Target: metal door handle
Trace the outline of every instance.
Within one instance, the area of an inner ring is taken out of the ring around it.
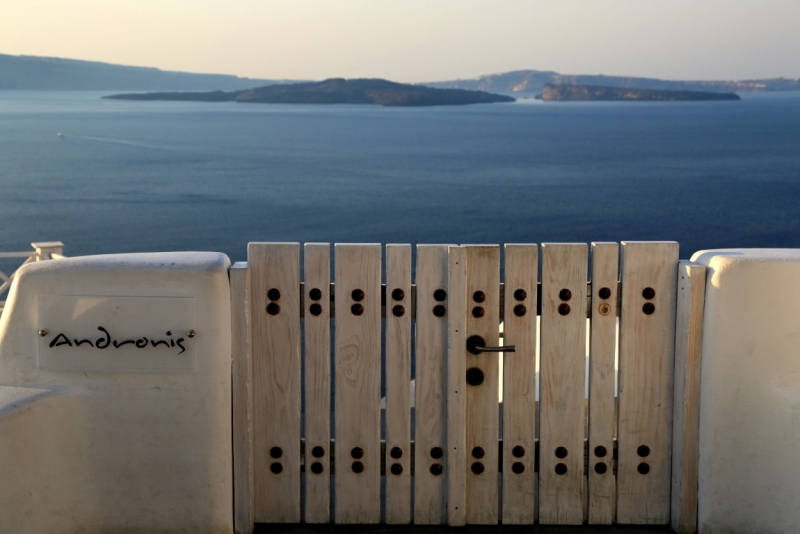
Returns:
[[[480,336],[472,336],[467,339],[467,350],[471,353],[476,355],[481,353],[490,352],[515,352],[515,345],[492,347],[487,347],[484,339]]]

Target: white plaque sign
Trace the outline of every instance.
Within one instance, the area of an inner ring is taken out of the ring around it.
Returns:
[[[190,297],[138,297],[42,295],[38,297],[39,336],[39,369],[51,371],[107,372],[188,372],[194,370],[195,316],[195,299]]]

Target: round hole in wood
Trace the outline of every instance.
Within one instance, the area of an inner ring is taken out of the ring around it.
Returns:
[[[520,317],[525,315],[527,310],[525,306],[522,304],[517,304],[513,309],[513,311],[515,315]]]
[[[446,311],[445,306],[441,305],[437,305],[433,308],[433,312],[434,316],[438,317],[442,317],[445,315]]]
[[[473,462],[471,466],[471,470],[473,474],[479,475],[483,473],[484,471],[484,465],[480,462]]]
[[[650,452],[650,448],[646,445],[640,445],[637,449],[637,453],[640,457],[644,458],[649,456]]]
[[[390,468],[390,472],[394,475],[398,475],[402,474],[403,470],[403,466],[401,464],[397,463],[393,463]]]
[[[558,447],[555,449],[555,453],[556,457],[561,459],[566,458],[568,454],[568,450],[564,447]]]
[[[282,455],[282,450],[281,448],[276,446],[277,447],[272,447],[270,450],[270,455],[271,457],[276,459],[281,457]]]
[[[563,316],[569,315],[570,311],[570,307],[567,303],[563,303],[558,306],[558,313]]]
[[[513,295],[516,301],[524,301],[527,297],[527,292],[523,289],[519,289],[515,290]]]
[[[524,464],[521,462],[514,462],[511,467],[512,468],[512,472],[516,474],[520,474],[524,472],[525,468]]]
[[[434,447],[430,449],[430,454],[433,459],[441,459],[443,456],[443,449],[440,447]]]
[[[602,287],[604,288],[600,288],[598,294],[601,299],[607,299],[611,297],[611,292],[610,288],[606,287]]]
[[[317,301],[321,299],[322,295],[322,294],[321,290],[317,288],[314,288],[309,291],[309,298],[314,301]]]
[[[271,288],[270,290],[269,288],[267,295],[270,300],[275,301],[279,300],[281,296],[281,295],[280,291],[276,288]]]
[[[363,300],[365,296],[364,291],[360,289],[355,289],[351,292],[351,296],[354,301],[358,302]]]
[[[565,288],[559,291],[559,298],[563,301],[565,302],[570,300],[572,295],[571,290]]]
[[[647,287],[642,291],[642,295],[644,299],[650,300],[654,298],[655,296],[655,290],[651,287]]]
[[[478,386],[482,384],[484,380],[484,375],[482,371],[478,368],[471,368],[467,370],[466,377],[466,381],[469,385],[474,386]]]
[[[472,313],[473,317],[478,318],[479,318],[483,317],[485,313],[484,308],[480,306],[477,306],[472,309]]]
[[[479,459],[483,458],[485,454],[484,449],[481,447],[477,446],[472,449],[471,453],[474,458]]]
[[[637,470],[640,474],[644,475],[648,474],[650,470],[650,466],[646,463],[642,462],[637,466]]]
[[[324,456],[325,452],[325,450],[320,446],[314,446],[312,450],[312,455],[316,458],[320,458]]]
[[[602,458],[606,456],[607,452],[607,450],[605,446],[596,446],[594,449],[594,453],[596,457]]]
[[[567,468],[566,464],[562,463],[558,463],[555,467],[555,470],[556,474],[561,475],[565,475],[567,472]]]
[[[268,314],[273,315],[277,315],[280,311],[280,307],[276,302],[272,302],[267,305],[267,306],[266,310]]]
[[[648,302],[643,305],[642,309],[643,311],[646,315],[650,315],[654,313],[655,309],[655,305],[649,302]]]
[[[309,312],[314,316],[319,316],[322,312],[322,308],[320,304],[316,303],[313,303],[309,308]]]
[[[317,474],[321,474],[323,471],[323,467],[321,463],[319,462],[316,462],[312,463],[311,468],[312,473]]]
[[[602,462],[597,462],[594,467],[594,471],[598,474],[605,474],[607,471],[607,467],[606,463]]]
[[[400,305],[396,305],[392,308],[392,312],[395,317],[401,317],[404,315],[405,311],[404,306]]]
[[[512,450],[512,455],[517,458],[521,458],[525,455],[525,451],[524,447],[517,445],[519,446],[515,446]]]
[[[446,300],[447,294],[445,290],[441,289],[437,289],[433,294],[435,300],[441,302],[445,300]]]
[[[281,463],[277,462],[273,462],[270,466],[270,471],[274,474],[278,474],[282,472],[282,467]]]
[[[398,301],[399,301],[403,300],[405,295],[403,290],[399,288],[396,288],[392,291],[391,295],[393,300]]]
[[[360,461],[356,461],[352,463],[352,471],[356,473],[360,473],[364,471],[364,466],[362,462]]]
[[[401,448],[396,446],[390,450],[390,456],[395,459],[399,459],[403,456],[403,452]]]
[[[364,454],[363,448],[359,447],[354,447],[351,451],[351,457],[355,459],[359,459],[363,458]]]
[[[433,476],[438,476],[442,474],[443,470],[443,465],[439,463],[435,463],[431,465],[430,470],[431,474],[435,475]]]
[[[481,303],[485,301],[486,297],[484,292],[480,291],[475,291],[473,294],[473,300],[478,303]]]
[[[364,309],[363,305],[356,303],[351,306],[351,311],[353,315],[359,316],[363,314]]]

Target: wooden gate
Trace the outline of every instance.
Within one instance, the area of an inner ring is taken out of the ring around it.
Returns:
[[[692,532],[696,524],[697,431],[700,343],[705,275],[703,267],[679,260],[677,242],[625,242],[621,243],[514,245],[417,245],[415,270],[408,245],[335,244],[333,282],[329,244],[305,244],[302,282],[299,243],[249,243],[247,261],[231,268],[233,335],[234,506],[237,532],[251,532],[254,521],[260,523],[519,524],[669,524],[683,532]]]

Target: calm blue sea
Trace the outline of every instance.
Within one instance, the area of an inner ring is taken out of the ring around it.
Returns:
[[[741,247],[800,247],[800,93],[744,94],[740,102],[664,103],[519,103],[454,107],[398,109],[367,106],[132,102],[101,100],[99,92],[0,92],[0,251],[27,250],[32,240],[62,240],[69,255],[130,251],[211,250],[226,252],[233,260],[245,259],[248,240],[353,242],[484,243],[614,240],[678,240],[683,258],[702,248]]]

